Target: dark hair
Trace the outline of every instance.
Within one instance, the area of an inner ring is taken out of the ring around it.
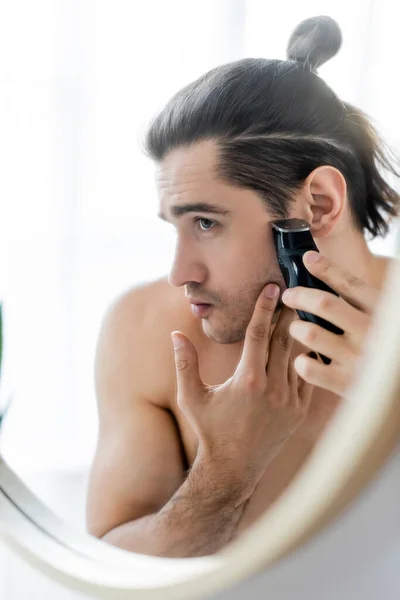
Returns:
[[[243,59],[214,68],[179,91],[153,120],[146,134],[144,151],[152,160],[161,161],[167,153],[177,147],[186,146],[205,139],[215,139],[218,151],[217,176],[233,185],[254,190],[260,195],[276,218],[287,218],[295,195],[308,175],[318,166],[330,165],[342,172],[347,184],[349,201],[354,222],[360,231],[368,230],[374,237],[387,234],[390,218],[399,214],[400,196],[384,179],[378,169],[400,176],[397,162],[362,111],[339,99],[316,73],[315,69],[336,54],[341,45],[341,32],[336,22],[329,17],[315,17],[304,21],[295,29],[289,41],[286,61],[255,58]]]

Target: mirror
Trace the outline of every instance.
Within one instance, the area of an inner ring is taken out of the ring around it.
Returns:
[[[341,392],[340,372],[350,376],[343,366],[328,389],[315,390],[304,418],[286,440],[278,437],[259,459],[255,428],[261,419],[227,411],[226,406],[237,406],[230,396],[214,389],[215,408],[205,420],[193,404],[177,404],[175,359],[182,368],[191,357],[188,348],[175,358],[169,333],[177,329],[188,336],[198,350],[201,381],[217,388],[231,377],[240,362],[243,335],[263,283],[282,282],[266,225],[270,220],[254,191],[214,180],[212,168],[215,147],[202,143],[162,160],[162,170],[145,155],[142,146],[152,120],[176,92],[214,67],[250,56],[285,58],[284,46],[298,23],[310,14],[276,15],[275,36],[257,28],[267,20],[266,8],[250,2],[244,15],[225,2],[204,2],[194,22],[186,2],[176,2],[163,7],[149,2],[137,9],[127,2],[112,6],[105,2],[40,4],[22,3],[7,7],[0,37],[10,59],[2,65],[0,102],[3,137],[1,251],[3,338],[0,408],[8,407],[0,428],[1,535],[25,560],[69,584],[101,595],[101,580],[110,593],[119,586],[128,591],[170,585],[169,594],[195,594],[188,581],[206,574],[196,589],[205,593],[231,582],[234,564],[236,582],[270,561],[279,559],[334,517],[362,488],[392,450],[399,429],[393,406],[396,381],[396,322],[390,327],[388,313],[395,314],[393,297],[382,301],[391,275],[391,290],[398,286],[398,220],[392,219],[387,236],[364,240],[350,227],[345,180],[335,167],[317,169],[298,192],[295,216],[314,218],[314,232],[319,251],[353,275],[353,293],[369,301],[380,319],[366,319],[366,307],[345,306],[356,336],[362,331],[360,364]],[[365,98],[344,66],[363,64],[364,59],[344,45],[338,55],[317,71],[342,99],[371,113],[395,151],[397,136],[391,128],[393,108],[365,85]],[[214,201],[237,212],[214,222],[210,212],[172,216],[172,204],[182,205],[181,187],[191,190],[190,202]],[[338,21],[347,40],[362,35],[362,26],[339,8],[328,13]],[[346,446],[359,422],[365,431],[352,451],[352,477],[342,471]],[[385,395],[372,421],[373,394],[384,385]],[[153,125],[152,151],[162,151],[160,126]],[[214,438],[199,439],[199,433],[215,420]],[[194,302],[209,300],[212,307],[190,308],[185,292]],[[361,121],[347,108],[348,127],[359,128]],[[369,340],[380,338],[380,363]],[[371,61],[369,69],[379,81],[381,65]],[[315,473],[325,473],[329,463],[330,479],[321,484]],[[399,181],[388,174],[387,179],[395,196]],[[275,545],[256,550],[264,539],[278,540]],[[212,444],[226,426],[218,453]],[[371,186],[384,181],[369,172]],[[159,221],[159,212],[176,226]],[[180,368],[181,390],[187,369]],[[246,543],[254,549],[244,560]],[[262,478],[258,460],[267,464]],[[239,143],[230,152],[245,152]],[[299,524],[299,497],[304,500]],[[247,430],[246,444],[238,434]],[[277,159],[276,147],[268,160]]]

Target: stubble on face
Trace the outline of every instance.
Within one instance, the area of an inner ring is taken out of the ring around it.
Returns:
[[[198,289],[194,289],[190,286],[190,293],[197,294],[203,298],[207,298],[213,305],[212,311],[208,317],[202,319],[202,326],[204,334],[211,339],[222,344],[233,344],[242,341],[245,336],[247,328],[253,315],[257,300],[266,283],[254,282],[247,281],[243,284],[240,289],[232,293],[227,293],[221,294],[209,292],[207,296],[200,294]],[[277,323],[281,309],[284,306],[279,297],[271,322],[273,324]],[[279,284],[279,277],[271,277],[271,274],[265,282],[275,282]]]

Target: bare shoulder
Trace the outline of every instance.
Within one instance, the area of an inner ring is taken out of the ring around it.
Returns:
[[[87,516],[88,530],[99,538],[118,526],[160,510],[183,482],[187,463],[179,432],[170,407],[170,401],[175,391],[175,367],[170,330],[186,320],[185,298],[182,290],[172,288],[166,278],[134,286],[121,294],[112,301],[103,318],[97,343],[95,362],[95,385],[99,422],[97,446],[89,480],[87,500]]]
[[[193,326],[193,319],[182,289],[173,288],[168,282],[167,277],[139,284],[118,295],[108,308],[102,322],[96,350],[95,371],[96,394],[101,403],[101,397],[115,395],[129,403],[133,394],[163,407],[168,407],[175,383],[175,371],[173,351],[170,334],[175,328],[188,334]],[[107,388],[113,385],[113,392]],[[114,389],[117,384],[119,389]]]

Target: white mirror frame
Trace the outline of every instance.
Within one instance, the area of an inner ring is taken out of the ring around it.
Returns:
[[[298,475],[275,505],[237,539],[216,555],[197,558],[176,559],[155,557],[128,552],[111,546],[83,532],[75,530],[52,513],[26,486],[0,456],[0,539],[29,564],[57,582],[95,597],[111,600],[145,598],[172,600],[204,597],[237,584],[291,552],[332,521],[362,490],[388,458],[400,437],[400,260],[394,260],[390,269],[366,346],[366,351],[357,379],[347,393],[346,399],[313,453]]]

